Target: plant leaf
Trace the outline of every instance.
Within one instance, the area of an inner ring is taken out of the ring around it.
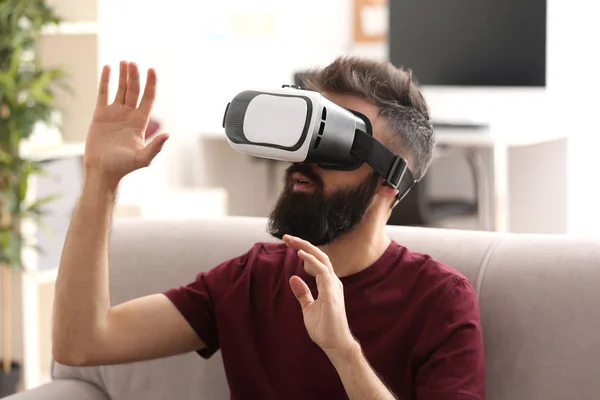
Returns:
[[[24,212],[38,214],[43,214],[43,210],[41,208],[44,204],[50,203],[59,199],[63,197],[63,195],[59,193],[54,193],[56,194],[49,195],[38,199],[27,207]]]
[[[28,218],[40,227],[48,227],[44,222],[45,213],[44,206],[61,197],[60,193],[37,199],[31,204],[24,204],[29,189],[28,184],[30,176],[46,174],[42,165],[22,158],[19,153],[21,141],[29,137],[38,123],[53,124],[52,115],[57,108],[56,99],[56,88],[65,90],[68,86],[63,80],[68,76],[62,68],[47,68],[39,57],[38,46],[42,31],[46,26],[55,25],[61,22],[47,0],[0,0],[0,213],[10,213],[10,222],[0,227],[0,262],[19,268],[23,266],[21,255],[23,246],[35,246],[35,243],[27,243],[21,232],[21,221]]]

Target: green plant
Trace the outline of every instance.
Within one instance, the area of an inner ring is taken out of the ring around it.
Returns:
[[[43,206],[53,198],[38,199],[29,205],[25,203],[29,179],[32,175],[44,173],[43,165],[22,156],[20,149],[23,141],[29,138],[38,122],[51,126],[53,122],[52,114],[56,111],[55,98],[55,90],[59,87],[68,88],[61,84],[65,74],[61,68],[44,68],[36,51],[43,29],[58,25],[61,21],[45,0],[0,0],[0,268],[2,272],[2,336],[3,340],[2,353],[2,372],[10,371],[12,358],[10,337],[11,325],[10,285],[11,269],[24,267],[21,257],[23,246],[27,245],[24,240],[22,229],[22,222],[29,219],[37,221],[44,215]]]

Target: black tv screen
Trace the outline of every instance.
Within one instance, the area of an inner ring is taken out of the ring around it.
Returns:
[[[410,68],[421,85],[453,86],[485,86],[542,87],[546,85],[546,0],[389,0],[389,59],[395,65]]]

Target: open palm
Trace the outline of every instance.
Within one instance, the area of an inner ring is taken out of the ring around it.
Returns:
[[[110,66],[105,66],[102,72],[98,93],[96,106],[90,126],[86,142],[85,159],[86,166],[99,171],[112,181],[117,182],[125,175],[137,169],[148,166],[160,151],[168,138],[168,134],[160,134],[149,144],[145,144],[145,134],[156,95],[156,72],[152,69],[148,70],[143,96],[138,106],[140,91],[140,77],[138,68],[135,63],[121,62],[118,89],[113,103],[108,104],[108,95],[110,79]]]

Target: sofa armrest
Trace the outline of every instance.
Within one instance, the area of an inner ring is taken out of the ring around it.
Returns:
[[[2,399],[4,400],[110,400],[108,396],[96,386],[83,380],[69,379],[58,379],[51,382],[27,391],[22,391]]]

